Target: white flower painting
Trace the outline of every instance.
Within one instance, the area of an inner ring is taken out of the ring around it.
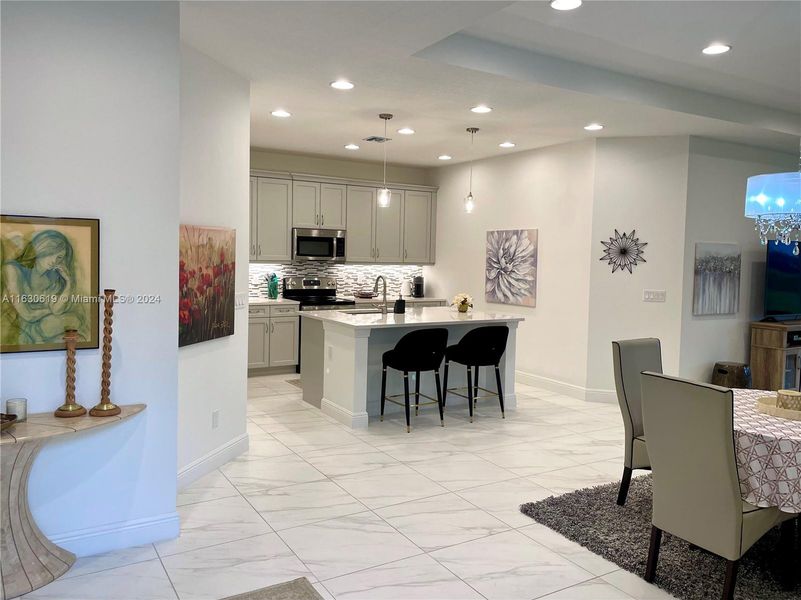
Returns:
[[[538,233],[537,229],[515,229],[487,231],[486,253],[485,296],[486,302],[536,307]]]

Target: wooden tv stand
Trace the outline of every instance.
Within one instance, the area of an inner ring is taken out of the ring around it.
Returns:
[[[801,321],[784,321],[782,322],[752,322],[751,327],[751,368],[754,388],[774,391],[780,389],[801,390],[801,342],[796,341],[796,337],[801,337]]]

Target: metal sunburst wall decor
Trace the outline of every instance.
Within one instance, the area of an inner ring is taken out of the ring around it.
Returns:
[[[610,237],[608,242],[604,241],[601,242],[605,249],[604,255],[599,260],[606,261],[612,266],[612,273],[626,270],[631,274],[639,262],[647,262],[643,256],[645,247],[647,243],[638,241],[635,229],[629,234],[624,233],[620,234],[616,229],[614,237]]]

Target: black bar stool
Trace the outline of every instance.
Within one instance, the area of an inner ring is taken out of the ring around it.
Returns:
[[[468,399],[470,421],[473,422],[473,408],[478,399],[478,391],[487,392],[482,398],[498,397],[502,418],[505,418],[502,385],[499,367],[500,361],[506,348],[509,330],[507,326],[485,326],[467,332],[458,343],[447,348],[445,356],[443,407],[449,392],[461,397]],[[447,389],[449,364],[451,361],[467,366],[467,387]],[[496,378],[497,392],[479,386],[479,370],[480,366],[494,366]],[[474,366],[476,373],[471,372]],[[466,390],[467,394],[462,393]]]
[[[410,400],[408,376],[410,371],[416,373],[415,399],[416,415],[420,405],[419,400],[421,396],[429,400],[422,404],[437,404],[439,409],[441,425],[444,426],[443,404],[439,373],[439,369],[446,351],[448,332],[443,328],[414,330],[401,338],[393,349],[384,353],[382,359],[383,368],[382,375],[381,400],[381,420],[383,420],[386,399],[400,406],[402,404],[394,399],[404,397],[404,403],[407,429],[410,433]],[[403,372],[404,382],[404,394],[386,396],[387,367]],[[425,371],[434,371],[437,395],[436,399],[419,392],[420,373]]]

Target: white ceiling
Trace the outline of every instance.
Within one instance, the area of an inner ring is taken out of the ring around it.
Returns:
[[[794,152],[799,140],[784,127],[760,126],[776,118],[797,123],[801,52],[798,39],[784,40],[801,21],[801,3],[697,2],[586,2],[577,12],[557,13],[542,2],[191,2],[182,4],[182,36],[184,41],[252,80],[252,146],[379,161],[383,147],[359,140],[384,131],[378,112],[393,112],[388,157],[393,163],[438,167],[437,155],[447,153],[457,162],[469,158],[467,126],[480,127],[473,152],[475,158],[510,153],[496,145],[509,138],[517,143],[516,151],[599,135],[618,136],[696,134]],[[607,70],[626,74],[649,93],[623,96],[531,77],[522,77],[503,67],[504,54],[497,53],[493,64],[465,54],[456,56],[434,52],[443,45],[465,37],[500,42],[530,57],[554,56],[584,64],[560,63],[561,69],[585,78],[587,64],[597,71],[596,81],[616,81]],[[687,88],[725,97],[697,102],[699,110],[657,99]],[[706,41],[705,20],[712,39],[728,34],[735,49],[721,57],[702,57],[697,46]],[[354,81],[356,89],[345,92],[330,89],[329,82],[341,76]],[[488,115],[473,115],[468,108],[483,101],[496,109]],[[581,128],[590,121],[602,121],[607,129],[591,135]],[[292,112],[292,119],[274,119],[269,112],[280,107]],[[407,125],[418,131],[414,136],[399,136],[394,130]],[[751,44],[745,32],[769,38],[765,44]],[[795,7],[796,19],[783,8],[758,9],[765,4]],[[751,118],[740,118],[750,110],[740,101],[759,102]],[[353,152],[342,147],[351,141],[361,144],[361,150]],[[769,91],[770,101],[753,92],[759,87]],[[677,16],[689,11],[693,17],[686,24]],[[651,79],[682,88],[659,88]],[[684,4],[705,4],[703,13]],[[769,35],[778,32],[781,43]]]

